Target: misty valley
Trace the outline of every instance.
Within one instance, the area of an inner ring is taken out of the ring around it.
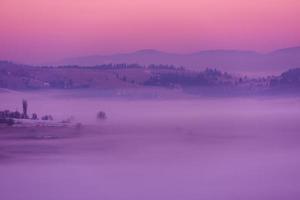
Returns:
[[[86,0],[0,0],[0,200],[300,200],[300,28],[299,24],[300,0]]]
[[[22,114],[22,99],[26,99],[28,106],[26,111],[29,115],[35,112],[39,118],[44,114],[51,114],[55,123],[70,118],[73,124],[81,123],[81,127],[71,126],[52,126],[47,123],[28,126],[14,126],[0,125],[0,180],[1,196],[7,199],[60,199],[64,200],[83,199],[169,199],[197,199],[201,196],[206,199],[260,199],[276,199],[287,198],[296,200],[299,195],[300,162],[298,158],[300,137],[299,136],[300,102],[298,97],[282,95],[270,96],[201,96],[188,93],[172,88],[157,87],[153,88],[93,89],[66,89],[28,90],[18,91],[3,89],[0,94],[1,98],[0,110],[19,110]],[[106,113],[106,120],[99,120],[97,114],[100,110]]]

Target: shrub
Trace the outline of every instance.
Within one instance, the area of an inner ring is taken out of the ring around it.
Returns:
[[[10,126],[11,126],[15,124],[15,121],[13,119],[9,118],[0,118],[0,124],[6,124]]]
[[[11,126],[15,124],[14,120],[12,119],[7,119],[7,125]]]
[[[43,120],[53,120],[53,117],[50,115],[46,115],[41,118]]]
[[[102,111],[99,111],[97,115],[97,119],[102,120],[108,119],[107,118],[106,113]]]
[[[32,116],[32,120],[37,120],[38,118],[36,113],[33,113]]]

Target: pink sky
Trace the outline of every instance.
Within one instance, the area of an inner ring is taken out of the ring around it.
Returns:
[[[171,52],[183,53],[207,49],[247,49],[261,51],[268,51],[278,48],[300,45],[300,0],[295,0],[0,0],[0,59],[8,59],[17,61],[39,63],[73,56],[97,54],[105,54],[134,51],[139,49],[150,48]]]

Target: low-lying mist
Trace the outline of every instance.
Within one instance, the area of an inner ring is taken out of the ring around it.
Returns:
[[[21,110],[21,99],[27,99],[29,113],[50,114],[58,121],[71,117],[82,124],[81,129],[71,128],[4,128],[0,127],[0,193],[2,198],[7,200],[40,199],[50,200],[59,199],[63,200],[86,199],[148,199],[206,199],[210,200],[269,199],[300,199],[299,147],[300,139],[299,112],[300,103],[299,98],[271,97],[233,98],[196,98],[187,96],[162,98],[131,98],[97,95],[89,95],[72,91],[9,92],[0,93],[1,100],[0,109]],[[98,111],[104,111],[108,117],[105,121],[96,118]],[[36,135],[44,135],[56,137],[33,137]]]

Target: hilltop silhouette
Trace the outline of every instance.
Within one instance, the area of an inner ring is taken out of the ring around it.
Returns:
[[[76,65],[87,66],[113,63],[111,64],[124,63],[130,64],[134,63],[142,65],[159,64],[179,66],[184,66],[190,69],[197,70],[202,70],[206,68],[215,68],[219,70],[232,72],[265,74],[276,73],[293,68],[300,67],[300,47],[292,47],[290,48],[280,49],[267,53],[260,53],[253,51],[229,50],[214,50],[202,51],[186,54],[169,53],[152,49],[146,49],[137,51],[130,53],[103,55],[84,56],[80,57],[67,58],[56,63],[56,65]]]

